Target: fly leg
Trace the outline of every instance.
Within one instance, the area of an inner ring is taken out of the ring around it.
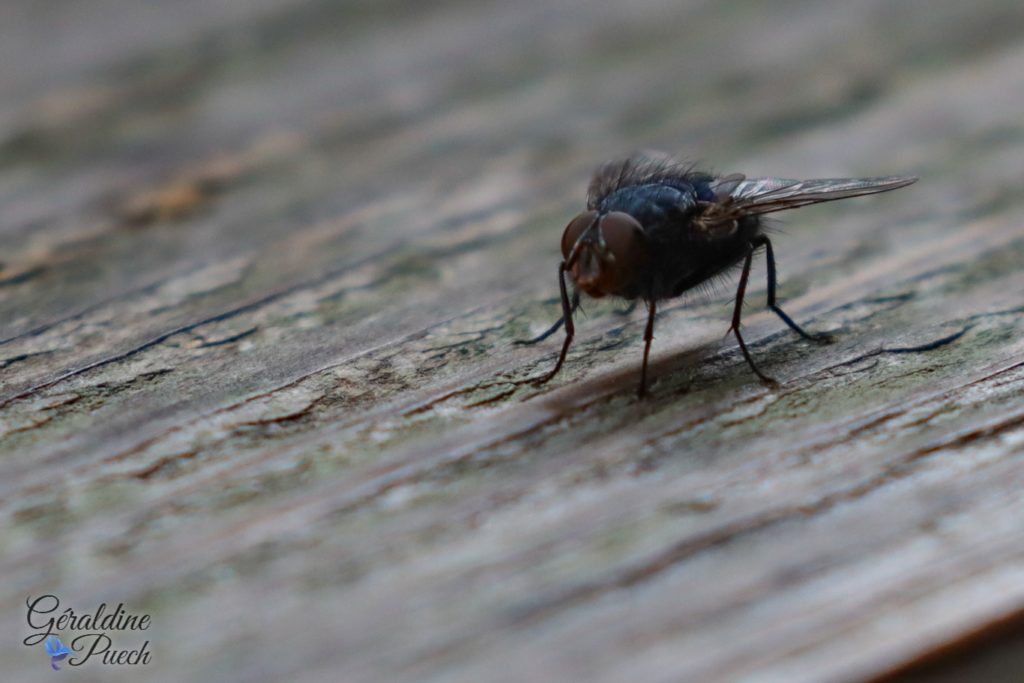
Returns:
[[[824,333],[812,334],[805,331],[790,318],[776,303],[776,269],[774,255],[771,243],[767,236],[761,235],[753,243],[754,250],[763,245],[766,249],[767,281],[767,299],[768,307],[775,313],[794,331],[805,339],[819,343],[831,343],[835,340],[831,335]]]
[[[535,338],[527,340],[517,340],[512,343],[526,346],[536,344],[546,339],[559,330],[564,325],[566,318],[564,314],[560,319],[547,330]],[[570,315],[576,311],[580,303],[580,296],[579,292],[574,292],[571,300]]]
[[[565,329],[565,336],[562,348],[557,363],[550,373],[534,381],[536,385],[544,384],[555,376],[562,367],[574,335],[574,325],[572,316],[575,306],[570,303],[565,282],[566,261],[561,261],[558,272],[561,299]],[[579,297],[575,294],[574,301],[577,307]],[[557,326],[548,332],[544,336],[556,330]]]
[[[620,311],[616,311],[616,315],[619,315],[625,317],[630,315],[634,312],[637,307],[639,299],[633,299],[626,308]]]
[[[748,364],[757,376],[765,383],[771,386],[777,386],[777,381],[763,374],[756,366],[749,352],[740,332],[741,318],[744,296],[754,253],[759,244],[755,243],[748,252],[745,258],[738,286],[732,322],[730,329],[734,334],[739,344],[742,353]]]
[[[646,387],[648,360],[652,341],[656,309],[656,303],[653,297],[648,299],[648,318],[645,330],[644,337],[645,344],[641,374],[640,384],[638,390],[638,398],[643,398],[646,394]]]

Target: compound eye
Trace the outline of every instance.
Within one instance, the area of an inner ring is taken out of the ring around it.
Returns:
[[[636,268],[642,266],[647,257],[647,246],[642,227],[636,219],[628,214],[621,212],[612,212],[604,216],[600,226],[601,234],[608,253],[611,257],[611,268],[616,274],[616,280],[625,279],[633,275]]]
[[[568,259],[570,252],[583,233],[593,224],[598,215],[597,211],[590,210],[582,213],[576,216],[568,225],[563,234],[561,246],[564,259]]]

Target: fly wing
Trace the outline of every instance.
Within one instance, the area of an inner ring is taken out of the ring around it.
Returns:
[[[701,202],[702,212],[693,221],[694,234],[701,235],[712,241],[727,238],[737,231],[739,220],[745,216],[759,215],[846,198],[883,192],[900,188],[915,182],[918,178],[898,176],[859,178],[798,180],[772,178],[746,179],[743,175],[735,174],[717,179],[711,186],[716,198],[713,202]]]
[[[918,178],[907,176],[886,176],[882,177],[797,180],[772,178],[746,179],[734,185],[725,202],[734,218],[744,215],[758,215],[841,199],[890,191],[913,184]]]
[[[719,202],[730,202],[741,187],[749,182],[743,174],[736,173],[718,178],[711,184],[711,188]]]

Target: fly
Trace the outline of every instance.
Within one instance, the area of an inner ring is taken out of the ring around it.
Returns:
[[[650,158],[641,155],[606,164],[596,171],[588,188],[587,209],[569,222],[560,242],[563,259],[557,268],[563,317],[538,338],[520,343],[533,345],[565,326],[565,337],[555,368],[535,382],[539,385],[552,379],[561,369],[574,336],[573,314],[580,304],[581,292],[597,299],[608,295],[646,302],[648,314],[644,337],[645,344],[638,395],[644,397],[657,302],[676,297],[742,263],[731,327],[746,361],[761,381],[774,386],[776,382],[761,372],[753,361],[740,331],[742,305],[753,257],[763,247],[767,265],[767,305],[781,320],[801,337],[816,342],[831,342],[830,335],[808,333],[792,320],[777,303],[775,260],[771,242],[764,230],[762,215],[819,203],[894,190],[912,184],[918,178],[906,176],[797,180],[773,178],[748,179],[742,173],[718,177],[666,158]],[[567,274],[574,284],[571,297],[566,284]]]

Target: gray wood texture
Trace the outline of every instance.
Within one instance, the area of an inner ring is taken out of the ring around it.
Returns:
[[[883,676],[1024,613],[1024,173],[1024,4],[1007,0],[720,3],[666,0],[379,3],[299,0],[62,3],[17,1],[0,5],[0,663],[5,681],[53,680],[41,646],[25,648],[25,598],[51,592],[81,613],[104,602],[151,614],[153,663],[141,669],[86,664],[72,674],[79,681],[856,681]],[[587,302],[565,370],[544,388],[515,383],[551,368],[561,337],[528,349],[511,344],[557,320],[557,250],[563,225],[580,209],[593,166],[644,148],[668,149],[726,172],[793,177],[916,174],[923,180],[906,190],[786,214],[774,234],[783,302],[795,320],[839,338],[829,347],[802,342],[766,310],[763,263],[753,273],[743,329],[762,368],[783,383],[774,391],[756,381],[727,333],[733,283],[666,304],[656,326],[650,399],[636,401],[644,315],[612,302]]]

